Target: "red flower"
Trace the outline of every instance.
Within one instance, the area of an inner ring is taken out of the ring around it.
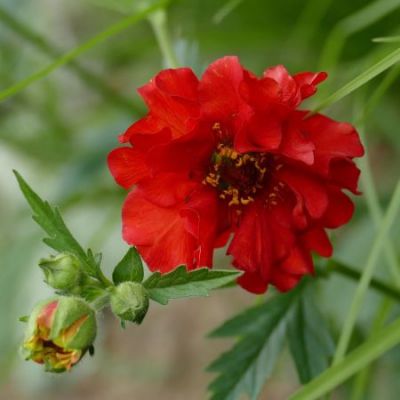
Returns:
[[[227,253],[233,256],[233,265],[244,272],[238,282],[245,288],[256,293],[264,292],[270,283],[283,291],[291,289],[303,275],[313,273],[312,250],[325,257],[332,256],[332,247],[324,228],[336,228],[348,222],[353,213],[353,202],[341,191],[346,188],[356,194],[359,171],[351,159],[363,155],[363,149],[356,131],[350,124],[337,122],[320,114],[312,115],[296,109],[302,101],[315,93],[317,84],[326,79],[327,74],[306,72],[290,76],[283,66],[268,68],[260,79],[243,68],[236,57],[225,57],[210,64],[200,81],[189,68],[170,69],[162,71],[139,91],[149,108],[149,113],[131,126],[119,139],[131,146],[114,149],[109,156],[109,167],[117,183],[127,189],[132,188],[123,207],[123,236],[126,242],[136,246],[151,269],[167,272],[184,263],[191,269],[203,266],[211,267],[214,248],[225,246],[231,237]]]

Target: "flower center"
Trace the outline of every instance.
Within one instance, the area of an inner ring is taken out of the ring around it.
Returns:
[[[228,206],[237,205],[246,205],[254,201],[256,192],[265,186],[265,183],[269,156],[265,153],[239,153],[229,146],[225,144],[219,144],[212,156],[208,175],[203,179],[203,184],[207,184],[218,189],[220,198],[228,201]]]

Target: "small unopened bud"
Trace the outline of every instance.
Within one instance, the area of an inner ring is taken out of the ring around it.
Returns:
[[[113,313],[123,320],[134,322],[140,324],[144,318],[148,310],[149,304],[149,300],[147,292],[141,284],[133,282],[122,282],[111,292],[110,302]]]
[[[52,256],[47,259],[42,259],[39,264],[43,271],[45,276],[45,282],[50,286],[58,290],[67,291],[77,288],[82,278],[82,273],[79,261],[76,257],[71,254],[62,253],[56,256]]]
[[[96,336],[96,322],[95,313],[87,303],[77,298],[71,297],[58,296],[39,303],[33,310],[28,321],[28,325],[24,342],[22,346],[22,351],[26,360],[30,359],[39,364],[44,364],[46,371],[53,372],[63,372],[70,369],[77,364],[89,348],[91,348]]]

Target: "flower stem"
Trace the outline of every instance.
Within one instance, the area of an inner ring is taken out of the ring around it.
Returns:
[[[106,83],[103,77],[97,75],[82,65],[75,61],[69,61],[68,67],[80,78],[82,82],[96,91],[106,99],[114,102],[119,107],[123,108],[128,112],[136,111],[139,112],[140,110],[135,110],[135,104],[129,99],[124,96],[119,94],[111,87]],[[0,21],[11,30],[43,53],[55,59],[61,56],[62,54],[58,48],[46,38],[33,30],[23,22],[1,7],[0,8]]]
[[[324,271],[318,274],[331,273],[335,273],[341,275],[354,281],[358,282],[362,276],[360,272],[347,265],[335,260],[330,260],[327,267]],[[397,301],[400,301],[400,291],[394,287],[385,283],[378,279],[371,279],[370,283],[370,287],[381,294],[390,298]]]
[[[160,0],[154,4],[140,11],[121,20],[82,44],[63,55],[47,66],[8,88],[0,92],[0,102],[18,93],[33,83],[45,77],[58,68],[68,63],[96,45],[117,34],[134,24],[144,19],[153,12],[166,4],[166,0]]]
[[[151,25],[156,38],[160,49],[167,67],[170,68],[176,68],[179,66],[179,62],[177,58],[171,42],[167,24],[167,14],[165,9],[158,9],[147,17]]]
[[[395,218],[400,207],[400,180],[397,185],[388,208],[369,254],[365,268],[362,274],[351,305],[342,330],[339,341],[333,361],[333,366],[337,365],[344,357],[347,350],[356,320],[358,314],[361,308],[373,274],[376,263],[383,247],[390,228],[395,219]]]
[[[290,396],[288,400],[315,400],[325,394],[345,381],[353,375],[368,365],[383,354],[395,346],[400,343],[400,318],[399,318],[362,344],[334,366],[330,367],[315,379],[298,390],[297,392]]]

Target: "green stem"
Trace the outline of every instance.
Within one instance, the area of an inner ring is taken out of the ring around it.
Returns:
[[[150,14],[148,18],[151,25],[156,38],[160,49],[166,64],[168,68],[176,68],[179,66],[179,62],[177,58],[171,42],[167,24],[167,14],[165,9],[160,9]]]
[[[314,400],[324,395],[345,381],[353,375],[368,365],[373,361],[395,346],[400,343],[400,319],[397,320],[383,329],[377,334],[373,336],[353,351],[346,357],[340,361],[334,366],[330,367],[315,379],[298,390],[297,392],[290,396],[288,400]]]
[[[325,267],[323,271],[319,272],[319,275],[334,273],[345,277],[357,282],[361,279],[362,274],[358,271],[347,265],[335,260],[330,260],[326,269]],[[370,287],[381,294],[399,302],[400,300],[400,291],[394,287],[393,287],[378,279],[371,279],[370,283]]]
[[[108,101],[110,100],[120,107],[125,109],[129,114],[133,111],[140,112],[140,111],[129,98],[119,94],[111,87],[106,83],[104,78],[97,75],[76,61],[71,61],[67,65],[85,84],[95,90],[100,94]],[[55,45],[48,41],[49,40],[38,33],[34,31],[23,22],[18,20],[4,9],[0,7],[0,21],[19,36],[34,46],[45,54],[53,58],[59,58],[62,54]]]
[[[165,0],[161,0],[133,15],[128,16],[92,38],[77,47],[66,53],[47,66],[8,88],[0,92],[0,102],[16,94],[38,80],[43,78],[60,67],[72,61],[83,53],[114,35],[119,33],[136,23],[146,18],[153,12],[164,6],[168,2]]]
[[[372,363],[366,367],[359,372],[355,379],[351,395],[350,400],[361,400],[365,399],[365,394],[369,384],[370,384],[370,378],[372,371],[373,367]],[[370,332],[370,336],[374,336],[376,334],[383,328],[387,318],[394,304],[392,300],[386,298],[382,300],[379,309],[372,325]]]
[[[373,274],[375,266],[388,234],[391,226],[394,221],[400,206],[400,181],[399,181],[394,192],[392,199],[386,213],[369,254],[366,265],[364,269],[347,316],[341,333],[339,341],[333,361],[333,365],[337,365],[343,358],[347,350],[353,330],[357,316],[361,308]]]
[[[400,61],[400,48],[394,51],[372,66],[360,74],[355,78],[338,90],[329,96],[324,100],[322,100],[316,108],[305,117],[308,117],[335,103],[359,88],[392,66]]]

